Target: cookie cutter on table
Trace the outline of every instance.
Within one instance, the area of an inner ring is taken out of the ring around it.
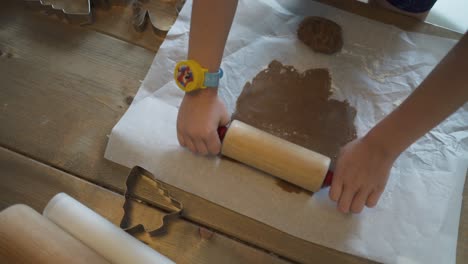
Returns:
[[[70,23],[84,25],[92,23],[94,19],[93,8],[98,7],[105,9],[109,9],[113,6],[130,7],[133,9],[132,23],[135,30],[142,33],[146,28],[147,24],[151,24],[153,29],[157,33],[164,33],[168,31],[176,21],[177,17],[186,0],[169,0],[165,1],[143,0],[24,0],[30,7],[43,9],[47,15],[55,15],[60,18],[64,18]]]
[[[133,25],[135,30],[139,32],[143,32],[146,28],[148,24],[151,24],[153,29],[156,33],[161,32],[166,32],[170,29],[177,19],[178,15],[182,8],[185,3],[185,0],[157,1],[145,0],[132,0],[133,18]]]
[[[82,25],[92,23],[93,19],[91,5],[91,0],[25,0],[26,4],[31,7],[44,9],[50,15],[54,14],[61,18],[65,18],[69,23],[74,23]]]
[[[132,235],[137,233],[146,232],[151,236],[155,236],[165,234],[167,230],[168,223],[179,217],[183,209],[183,205],[170,195],[169,191],[165,188],[161,182],[155,179],[151,173],[140,167],[136,166],[131,171],[127,178],[126,185],[124,209],[124,215],[119,226]],[[162,218],[161,223],[154,223],[154,221],[150,221],[142,223],[133,224],[131,217],[134,203],[145,203],[163,210],[167,212]],[[158,200],[164,200],[160,203],[157,203]]]

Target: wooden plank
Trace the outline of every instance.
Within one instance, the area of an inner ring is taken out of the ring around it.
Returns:
[[[92,23],[81,25],[85,28],[105,34],[135,45],[142,47],[151,51],[156,52],[164,40],[167,32],[155,29],[148,23],[142,31],[136,30],[133,24],[135,15],[133,10],[132,3],[128,1],[112,1],[111,6],[102,1],[97,1],[92,8]],[[151,0],[154,6],[162,6],[164,10],[157,10],[158,16],[165,16],[160,19],[167,22],[175,19],[173,14],[168,12],[172,5],[174,13],[180,4],[180,0]],[[46,7],[39,5],[28,5],[29,9],[34,12],[58,23],[68,24],[69,23],[64,16],[56,16],[61,12],[47,12],[50,7]],[[72,22],[76,25],[79,23]]]
[[[24,152],[36,159],[72,172],[77,175],[85,175],[99,183],[117,186],[122,189],[128,170],[104,159],[103,155],[106,144],[106,136],[125,111],[132,97],[136,92],[154,57],[153,53],[145,49],[81,27],[59,23],[29,10],[25,10],[15,1],[5,1],[0,11],[0,95],[0,144],[12,149]]]
[[[151,51],[156,52],[164,40],[167,32],[157,31],[152,30],[151,26],[147,26],[145,30],[141,32],[135,30],[132,23],[133,13],[131,5],[113,5],[109,9],[97,8],[94,9],[94,23],[85,26],[86,28],[109,35],[122,40],[145,48]]]
[[[0,172],[3,176],[0,182],[0,210],[14,204],[22,203],[29,205],[40,213],[48,202],[56,193],[65,192],[94,210],[115,224],[119,225],[123,212],[122,207],[124,200],[123,196],[70,175],[10,151],[0,148]],[[151,238],[147,236],[141,236],[150,246],[178,263],[290,263],[266,252],[248,246],[218,233],[212,233],[204,229],[200,232],[200,227],[195,224],[179,219],[170,223],[168,233],[164,235]],[[163,213],[156,209],[137,202],[133,214],[137,216],[136,221],[160,221]]]
[[[8,6],[0,11],[0,49],[3,55],[0,59],[0,78],[2,78],[0,93],[0,124],[0,144],[20,152],[58,168],[121,192],[123,192],[125,177],[130,170],[102,159],[106,141],[106,136],[125,110],[125,100],[137,90],[139,80],[143,78],[152,59],[150,52],[121,41],[77,27],[57,23],[42,16],[32,15],[27,12],[19,12]],[[258,246],[295,260],[310,263],[314,260],[328,259],[343,263],[357,263],[361,260],[287,235],[266,225],[238,214],[175,188],[170,188],[176,198],[185,203],[185,217],[216,229]]]

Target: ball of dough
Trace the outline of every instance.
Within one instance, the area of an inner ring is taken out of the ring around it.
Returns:
[[[320,17],[316,17],[312,16],[304,19],[299,25],[297,33],[300,40],[310,47],[315,51],[327,54],[332,54],[336,52],[340,51],[343,45],[342,32],[341,27],[333,21]]]

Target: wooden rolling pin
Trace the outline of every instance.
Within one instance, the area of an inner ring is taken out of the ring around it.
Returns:
[[[93,263],[98,264],[108,264],[110,263],[94,251],[86,246],[46,218],[42,216],[31,208],[25,205],[15,205],[3,210],[0,214],[0,263],[30,263],[41,264],[56,263],[79,264]]]
[[[101,255],[111,263],[116,264],[127,264],[131,263],[144,264],[174,264],[174,262],[161,254],[144,243],[141,242],[112,223],[86,206],[65,193],[59,193],[52,198],[44,209],[43,214],[45,216],[61,228]]]
[[[322,187],[329,186],[332,180],[333,174],[329,169],[330,163],[330,158],[318,153],[277,137],[235,119],[228,127],[219,127],[218,133],[222,142],[222,147],[221,154],[268,173],[312,192],[317,192]]]

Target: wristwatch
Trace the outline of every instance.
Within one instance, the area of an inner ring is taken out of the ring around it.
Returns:
[[[219,83],[219,79],[223,76],[223,72],[221,67],[218,72],[210,73],[207,69],[202,67],[199,63],[193,60],[185,60],[187,61],[182,61],[177,64],[174,71],[174,78],[176,83],[180,89],[186,92],[190,92],[195,90],[202,89],[209,87],[218,87]]]

